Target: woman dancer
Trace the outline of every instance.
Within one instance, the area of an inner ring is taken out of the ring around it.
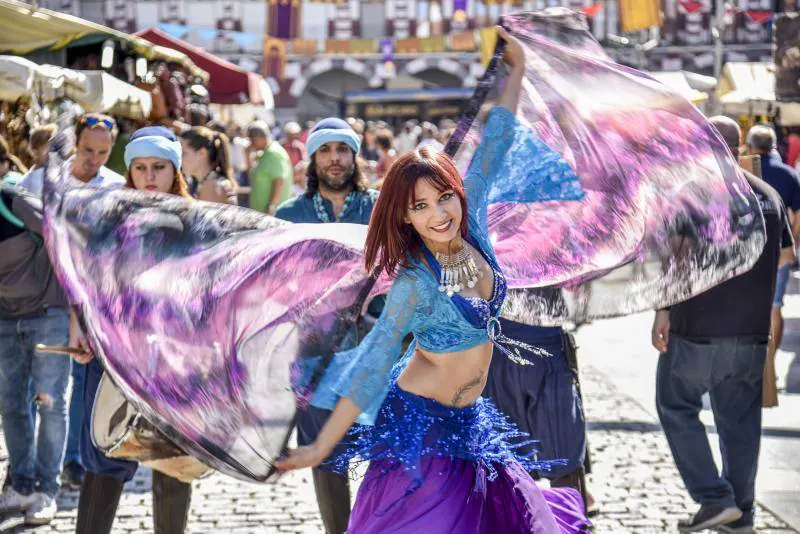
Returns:
[[[328,359],[340,331],[354,316],[371,287],[374,294],[388,290],[392,279],[382,275],[373,288],[364,270],[364,250],[368,229],[358,225],[292,225],[248,210],[132,192],[71,188],[56,160],[49,166],[43,195],[45,243],[60,282],[88,330],[89,344],[128,400],[184,450],[210,466],[235,477],[262,482],[271,479],[299,403],[333,407],[341,395],[366,408],[363,419],[374,419],[391,385],[390,362],[400,354],[401,331],[412,330],[421,348],[408,370],[423,362],[454,374],[465,371],[488,338],[516,357],[516,348],[487,316],[496,310],[465,290],[472,300],[446,299],[427,267],[435,264],[410,250],[422,238],[402,218],[412,219],[404,192],[390,195],[379,219],[392,229],[391,256],[410,264],[396,271],[395,293],[376,333],[363,346]],[[467,252],[480,251],[474,269],[463,256],[445,264],[443,289],[454,292],[477,281],[454,280],[455,262],[471,273],[497,259],[509,287],[563,290],[564,310],[544,294],[530,313],[547,318],[575,315],[575,288],[593,287],[586,309],[589,317],[612,316],[673,305],[753,266],[763,249],[765,232],[756,199],[737,170],[731,154],[700,113],[682,97],[647,76],[609,62],[587,29],[571,20],[553,21],[533,13],[503,17],[503,24],[523,40],[525,75],[515,116],[500,108],[475,123],[488,91],[509,79],[497,69],[504,46],[497,50],[449,144],[459,167],[470,165]],[[378,427],[393,447],[372,448],[365,458],[388,461],[386,474],[373,470],[374,488],[415,490],[395,467],[407,465],[418,490],[378,511],[393,516],[402,508],[428,518],[446,508],[440,494],[415,507],[443,470],[425,475],[421,464],[443,461],[474,484],[467,520],[471,533],[481,528],[474,512],[502,492],[516,464],[505,443],[513,437],[498,431],[481,400],[466,409],[441,404],[463,404],[477,370],[462,383],[432,390],[439,403],[424,400],[423,376],[408,374],[420,388],[412,389],[402,379],[392,398],[401,411],[405,402],[416,408],[401,424]],[[414,175],[405,167],[398,177],[440,176],[446,158]],[[518,512],[501,514],[518,520],[521,497],[497,497]],[[482,309],[475,327],[460,314],[471,307]],[[464,490],[445,490],[466,511]],[[525,531],[529,526],[503,528],[504,518],[495,531]],[[464,369],[448,366],[456,351]],[[418,184],[395,179],[410,193]],[[390,457],[399,446],[405,463]],[[312,464],[326,455],[312,449]],[[364,444],[380,434],[366,431]],[[336,428],[324,438],[335,443]],[[459,183],[455,172],[444,184]],[[400,420],[390,411],[385,421]],[[519,72],[510,83],[519,87]]]
[[[497,329],[497,319],[507,288],[488,237],[487,210],[490,182],[501,165],[519,126],[514,117],[524,70],[523,50],[518,42],[502,29],[497,30],[507,44],[505,59],[511,70],[498,106],[489,112],[484,140],[463,183],[451,158],[427,146],[402,156],[390,170],[372,216],[366,247],[366,267],[383,269],[395,277],[383,316],[360,346],[337,356],[347,360],[340,377],[325,377],[311,402],[335,409],[314,444],[289,451],[288,457],[277,464],[281,470],[320,465],[361,413],[363,421],[378,416],[374,426],[362,428],[351,453],[371,462],[357,497],[348,530],[359,534],[392,532],[473,533],[505,532],[526,533],[578,532],[588,529],[579,494],[573,489],[540,490],[526,472],[538,463],[514,453],[522,435],[488,402],[479,397],[486,381],[494,343],[508,341]],[[531,158],[547,159],[542,171],[550,175],[553,191],[571,191],[573,198],[580,198],[576,177],[566,162],[540,142]],[[416,341],[392,373],[403,339],[411,331]],[[346,466],[348,458],[338,458],[338,466]],[[555,195],[566,200],[571,194]]]
[[[94,445],[91,435],[92,413],[96,394],[104,370],[98,359],[91,359],[87,366],[84,391],[84,421],[81,436],[81,457],[86,469],[86,473],[80,494],[76,534],[110,534],[124,483],[132,479],[138,467],[137,462],[108,457]],[[174,134],[164,127],[146,127],[134,132],[125,150],[125,163],[128,169],[126,176],[126,187],[146,191],[171,194],[190,198],[181,170],[181,146]],[[156,534],[179,534],[185,531],[191,496],[191,486],[154,469],[153,474],[153,512],[154,530]],[[82,363],[91,357],[88,352],[75,358]]]
[[[189,189],[191,196],[199,200],[237,205],[237,197],[232,164],[230,143],[226,135],[202,126],[196,126],[180,134],[183,151],[183,171],[191,177]]]

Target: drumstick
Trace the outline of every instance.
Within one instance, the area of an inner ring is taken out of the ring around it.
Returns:
[[[43,344],[37,344],[34,349],[38,352],[43,352],[50,353],[63,354],[70,355],[81,354],[85,352],[83,349],[70,347],[65,347],[47,346]]]

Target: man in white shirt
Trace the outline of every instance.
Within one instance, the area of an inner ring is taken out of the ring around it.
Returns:
[[[82,183],[98,187],[125,185],[125,178],[104,166],[110,156],[117,134],[117,128],[113,118],[109,116],[95,113],[89,113],[84,115],[78,120],[75,131],[76,137],[76,148],[75,155],[65,162],[72,177]],[[19,182],[18,186],[29,191],[36,196],[41,196],[43,187],[44,175],[44,168],[39,168],[30,172]]]
[[[60,482],[75,489],[80,487],[84,475],[79,448],[83,409],[83,389],[85,366],[75,363],[71,365],[62,358],[16,350],[14,332],[24,332],[31,348],[37,343],[64,345],[69,343],[70,322],[67,307],[50,305],[35,313],[26,315],[23,319],[0,317],[0,344],[4,349],[2,354],[4,361],[23,362],[34,361],[16,376],[24,385],[32,381],[37,388],[43,388],[41,376],[47,376],[46,393],[50,403],[45,413],[39,408],[41,421],[38,439],[31,428],[26,428],[24,421],[28,419],[29,407],[10,406],[7,402],[0,409],[6,422],[15,420],[17,428],[6,428],[6,435],[15,434],[13,461],[9,470],[12,483],[0,496],[0,513],[10,510],[24,510],[26,524],[46,524],[52,520],[57,510],[56,499]],[[105,167],[118,132],[113,118],[100,114],[90,113],[82,116],[75,125],[76,153],[64,163],[64,170],[80,183],[100,187],[119,187],[125,185],[125,178]],[[25,175],[17,185],[39,198],[42,194],[45,168],[38,168]],[[73,381],[71,402],[66,402],[70,375]],[[28,330],[20,330],[23,323]]]

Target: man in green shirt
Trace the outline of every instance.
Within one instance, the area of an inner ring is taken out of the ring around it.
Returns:
[[[250,197],[250,208],[270,215],[274,215],[276,207],[291,197],[292,169],[290,157],[280,144],[271,140],[267,125],[257,122],[251,124],[248,128],[248,134],[251,144],[250,150],[258,154],[250,175],[251,192]]]

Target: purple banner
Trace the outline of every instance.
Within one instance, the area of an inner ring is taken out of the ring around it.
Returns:
[[[466,29],[469,24],[467,13],[467,0],[453,0],[453,8],[452,23],[451,25],[452,29]]]
[[[269,35],[283,39],[295,39],[295,23],[297,15],[297,8],[294,2],[276,2],[271,5],[270,30]]]
[[[394,49],[393,40],[390,38],[383,38],[380,43],[380,51],[382,55],[382,59],[383,63],[392,62]]]

